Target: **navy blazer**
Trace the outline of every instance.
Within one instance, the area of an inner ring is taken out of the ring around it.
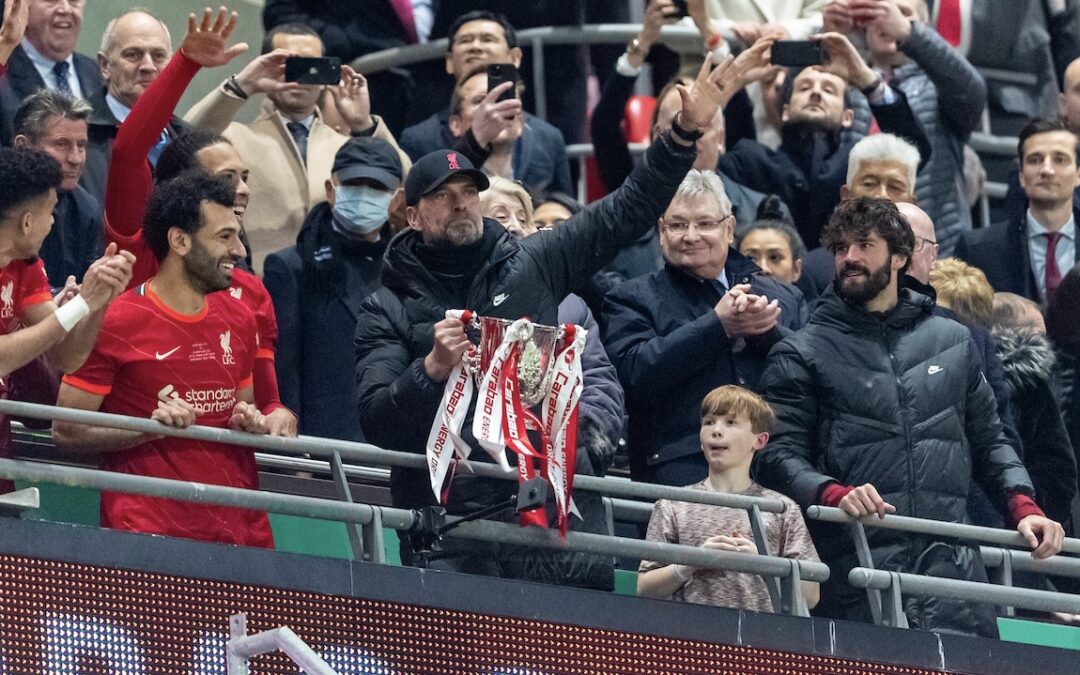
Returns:
[[[106,102],[106,89],[102,87],[93,93],[88,99],[93,108],[89,123],[86,162],[79,184],[104,206],[104,200],[112,145],[120,125]],[[171,140],[192,129],[191,125],[174,116],[165,128]]]
[[[1042,301],[1030,261],[1025,211],[1015,215],[1007,221],[990,227],[966,232],[958,243],[953,255],[983,271],[995,292],[1008,292],[1023,296],[1037,303]],[[1080,225],[1080,210],[1074,202],[1074,219]],[[1075,262],[1080,262],[1080,242],[1077,243]],[[1060,271],[1064,275],[1070,270],[1064,269]]]
[[[551,124],[526,112],[524,132],[515,145],[513,155],[513,177],[535,192],[554,191],[576,194],[575,188],[570,179],[569,167],[562,133]],[[414,161],[431,152],[445,148],[453,148],[458,139],[449,130],[450,110],[446,108],[417,124],[405,129],[399,139],[400,145]]]
[[[802,327],[809,313],[798,289],[760,274],[760,268],[733,248],[729,250],[725,271],[729,284],[751,283],[752,292],[780,300],[782,325],[768,333],[743,340],[729,339],[713,309],[722,296],[715,284],[694,278],[669,264],[657,272],[620,284],[605,297],[603,316],[604,343],[624,387],[630,421],[629,451],[634,479],[648,479],[650,466],[687,456],[700,455],[699,431],[700,427],[699,406],[706,393],[724,384],[738,384],[756,390],[769,349],[790,331]]]
[[[13,122],[16,111],[26,97],[47,86],[21,45],[13,51],[7,65],[7,72],[0,81],[0,146],[11,147],[14,134]],[[73,54],[74,72],[84,95],[88,98],[103,87],[100,70],[95,60],[77,52]]]
[[[89,265],[102,255],[104,248],[104,235],[101,206],[84,188],[76,186],[75,190],[58,193],[58,200],[54,213],[54,225],[43,243],[39,253],[44,262],[50,285],[54,290],[64,287],[68,275],[74,275],[80,284]]]

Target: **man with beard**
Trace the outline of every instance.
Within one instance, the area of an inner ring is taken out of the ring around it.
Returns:
[[[232,180],[195,171],[156,186],[146,210],[144,236],[159,263],[157,275],[121,296],[107,311],[98,342],[84,366],[64,379],[58,399],[59,406],[150,418],[170,427],[185,428],[195,423],[266,434],[266,421],[254,404],[252,377],[258,343],[255,317],[247,306],[223,291],[231,285],[233,269],[245,253],[233,207],[236,192]],[[232,445],[58,422],[53,424],[53,438],[60,449],[100,454],[101,468],[124,473],[245,488],[259,487],[253,452]],[[111,528],[253,546],[274,546],[266,513],[116,493],[101,494],[101,525]]]
[[[856,120],[854,98],[864,95],[881,130],[909,140],[916,145],[924,162],[930,157],[931,149],[925,133],[915,118],[903,92],[890,86],[867,65],[851,42],[840,33],[826,33],[815,37],[822,46],[825,63],[788,74],[782,92],[782,141],[779,148],[772,150],[754,140],[743,139],[719,159],[718,170],[745,186],[763,193],[779,195],[789,207],[800,235],[810,246],[819,241],[822,228],[841,197],[840,190],[848,173],[848,156],[854,144],[869,133],[869,118]],[[761,66],[752,72],[759,79],[773,70]],[[771,49],[763,52],[764,66],[771,65]]]
[[[771,443],[755,460],[758,483],[789,495],[804,508],[816,503],[839,507],[853,517],[889,513],[963,523],[973,478],[1029,543],[1036,559],[1060,552],[1064,534],[1061,525],[1047,518],[1033,501],[1034,491],[1027,471],[1006,439],[969,330],[960,324],[934,315],[932,299],[898,282],[911,260],[915,240],[910,227],[891,201],[862,197],[840,205],[822,234],[835,259],[837,279],[820,302],[805,329],[778,344],[771,352],[762,380],[764,395],[778,415]],[[875,568],[979,581],[987,581],[977,550],[920,536],[873,528],[867,531]],[[865,593],[846,584],[847,573],[857,560],[850,540],[843,529],[819,527],[815,542],[832,571],[830,592],[823,592],[818,611],[824,615],[861,621],[871,618]],[[908,598],[905,604],[908,622],[918,629],[996,635],[992,607],[932,598]]]

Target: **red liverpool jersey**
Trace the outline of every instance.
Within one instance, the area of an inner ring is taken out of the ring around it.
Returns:
[[[195,315],[182,315],[169,308],[155,295],[149,282],[123,294],[107,310],[98,342],[84,366],[64,379],[66,384],[104,397],[100,411],[149,418],[160,398],[183,398],[198,410],[196,424],[227,428],[236,400],[236,392],[252,384],[252,370],[258,347],[255,318],[249,308],[226,293],[208,293],[203,310]],[[274,546],[267,516],[261,512],[117,493],[102,492],[101,525],[111,528],[254,546]],[[132,474],[253,489],[259,486],[253,451],[249,448],[195,440],[166,437],[123,451],[102,454],[102,469]]]
[[[10,334],[22,326],[23,314],[29,307],[52,300],[50,288],[43,263],[39,258],[33,261],[20,260],[12,261],[0,271],[0,334]],[[10,441],[10,419],[5,415],[0,415],[0,457],[14,457]],[[10,481],[0,480],[0,494],[14,490],[14,483]],[[8,386],[7,378],[0,378],[0,398],[7,398]]]

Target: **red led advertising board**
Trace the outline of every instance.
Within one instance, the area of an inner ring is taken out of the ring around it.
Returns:
[[[288,625],[341,674],[380,673],[466,673],[536,675],[551,673],[739,673],[784,674],[929,673],[936,671],[878,665],[852,660],[690,640],[422,606],[11,555],[0,555],[0,675],[70,674],[91,675],[225,674],[224,648],[230,614],[246,612],[249,633]],[[280,654],[253,658],[252,673],[296,674],[298,668]]]

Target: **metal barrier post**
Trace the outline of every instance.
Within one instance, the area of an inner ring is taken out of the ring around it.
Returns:
[[[773,555],[766,536],[761,518],[761,510],[755,505],[751,505],[747,511],[755,543],[759,554],[769,556]],[[783,589],[779,579],[775,577],[765,577],[764,580],[768,589],[774,611],[778,613],[787,611]]]
[[[543,120],[547,121],[547,108],[545,78],[545,62],[543,50],[544,40],[542,36],[538,35],[531,40],[533,64],[533,79],[536,116]]]
[[[884,625],[899,628],[909,628],[903,605],[900,574],[894,572],[889,572],[890,584],[886,590],[887,596],[887,601],[882,609],[882,621],[880,625]]]
[[[365,554],[365,560],[379,564],[385,564],[386,560],[385,551],[385,543],[383,533],[383,526],[382,509],[379,507],[374,507],[371,520],[367,525],[362,528],[363,536],[363,543]]]
[[[353,503],[352,495],[348,483],[340,453],[335,450],[330,459],[331,476],[339,499],[347,503]],[[354,560],[362,560],[366,559],[364,543],[365,539],[365,526],[355,523],[345,524],[352,550]]]
[[[791,560],[791,574],[782,581],[781,606],[778,612],[796,616],[809,617],[809,611],[802,590],[802,580],[798,562]],[[765,580],[780,582],[778,578],[772,577]],[[770,594],[773,589],[770,583]]]
[[[863,524],[858,521],[853,521],[849,526],[860,565],[867,568],[874,569],[872,556]],[[879,590],[868,588],[866,590],[873,620],[876,625],[883,625],[884,615],[882,605],[882,598]]]
[[[1013,583],[1012,551],[1002,548],[1002,562],[1000,572],[1000,582],[1002,586],[1011,587]],[[1004,615],[1010,617],[1015,616],[1015,608],[1009,604],[1002,607]]]

